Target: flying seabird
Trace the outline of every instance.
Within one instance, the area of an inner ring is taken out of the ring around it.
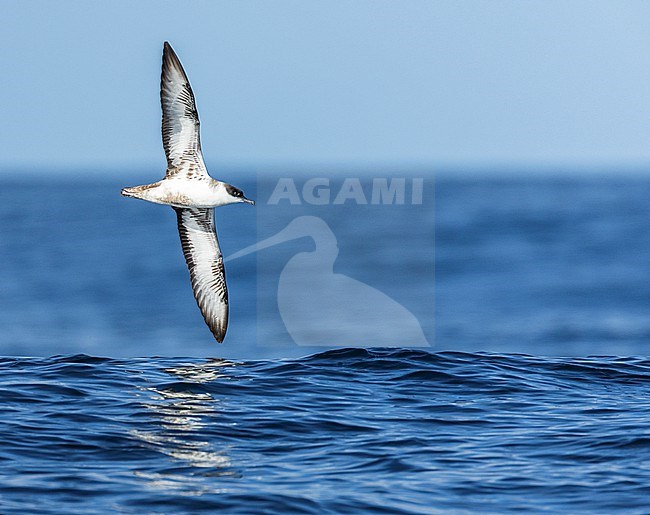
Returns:
[[[121,195],[172,206],[176,213],[182,249],[189,271],[194,295],[205,320],[216,340],[221,343],[225,337],[228,321],[228,297],[223,260],[216,233],[213,208],[239,202],[254,204],[252,200],[247,199],[241,190],[229,184],[213,179],[208,173],[202,155],[200,141],[200,124],[193,93],[187,76],[176,54],[169,43],[164,42],[161,79],[162,139],[167,161],[166,178],[154,183],[122,189]]]

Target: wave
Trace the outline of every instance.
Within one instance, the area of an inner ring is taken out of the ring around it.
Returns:
[[[545,358],[525,355],[451,352],[432,353],[413,349],[354,349],[333,350],[296,359],[245,361],[185,358],[151,358],[117,359],[83,355],[0,359],[0,426],[3,436],[0,446],[0,503],[1,511],[86,513],[90,511],[163,511],[285,512],[311,513],[355,511],[413,513],[448,510],[487,511],[536,510],[643,511],[647,505],[650,477],[644,457],[650,443],[647,421],[650,411],[650,360],[640,357]]]

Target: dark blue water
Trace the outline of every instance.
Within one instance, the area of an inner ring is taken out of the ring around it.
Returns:
[[[535,355],[645,355],[650,335],[650,178],[609,175],[600,177],[438,178],[425,194],[427,228],[413,227],[410,211],[390,210],[392,233],[378,234],[389,242],[398,236],[409,244],[392,245],[377,241],[377,234],[359,223],[372,223],[374,218],[361,218],[358,211],[339,209],[340,217],[328,219],[341,241],[339,259],[341,271],[383,289],[418,315],[435,350],[523,352]],[[281,337],[257,333],[257,281],[254,258],[237,260],[226,264],[231,301],[231,320],[225,345],[216,347],[194,302],[180,248],[174,213],[168,208],[118,196],[123,185],[144,182],[159,174],[151,172],[134,177],[112,180],[82,176],[55,181],[15,177],[2,180],[0,191],[0,349],[3,355],[43,355],[78,353],[117,356],[166,355],[215,356],[242,359],[299,356],[327,349],[300,348]],[[220,242],[226,256],[257,240],[259,206],[227,206],[218,212]],[[398,270],[406,262],[411,270],[429,272],[435,248],[435,279],[416,273],[401,274],[387,281],[385,270]],[[235,181],[252,197],[256,197],[256,180],[249,175]]]
[[[451,353],[433,354],[417,350],[343,349],[294,360],[235,361],[161,358],[113,359],[78,356],[43,358],[6,358],[0,361],[1,391],[0,498],[4,512],[83,513],[100,511],[141,512],[195,512],[208,509],[236,513],[313,513],[334,512],[417,513],[450,510],[501,512],[516,510],[563,512],[647,512],[650,484],[647,456],[650,449],[650,360],[638,358],[539,358],[530,356]]]
[[[146,182],[152,173],[116,181],[80,176],[57,181],[12,175],[0,182],[0,328],[0,444],[0,509],[3,513],[182,512],[405,512],[458,511],[647,512],[650,489],[648,411],[650,362],[644,358],[650,339],[650,179],[638,176],[441,178],[425,194],[425,216],[415,225],[409,210],[390,210],[392,231],[382,233],[387,241],[402,236],[413,245],[378,245],[370,219],[382,224],[377,210],[365,218],[349,207],[329,215],[328,222],[339,238],[339,270],[384,290],[419,317],[433,347],[425,349],[351,349],[299,347],[280,332],[265,332],[258,301],[265,293],[253,260],[227,263],[232,312],[227,341],[219,347],[210,336],[194,303],[180,249],[172,210],[118,197],[121,186]],[[253,211],[234,206],[218,210],[219,237],[226,256],[253,243],[262,224]],[[259,182],[245,176],[236,184],[254,198]],[[386,284],[384,272],[406,266],[410,270]],[[287,248],[264,259],[287,259]],[[426,274],[435,263],[435,281]]]

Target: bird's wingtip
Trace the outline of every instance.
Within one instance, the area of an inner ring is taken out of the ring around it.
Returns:
[[[168,41],[164,41],[163,50],[163,56],[169,58],[173,56],[174,58],[176,55],[174,49]]]
[[[210,322],[206,319],[206,322],[213,336],[218,343],[221,344],[223,343],[227,330],[227,320],[218,319]]]
[[[165,40],[163,47],[163,56],[162,54],[163,62],[163,68],[168,67],[179,70],[184,76],[185,74],[179,59],[175,51],[169,42]],[[186,76],[185,78],[186,82],[187,80]]]

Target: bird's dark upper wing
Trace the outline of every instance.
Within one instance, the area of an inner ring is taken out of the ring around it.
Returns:
[[[167,176],[174,175],[191,171],[197,174],[207,174],[203,160],[200,143],[200,124],[193,94],[189,81],[177,56],[169,43],[165,42],[163,52],[161,82],[162,138],[168,164]]]
[[[174,208],[177,214],[178,226],[183,252],[189,269],[192,287],[199,307],[208,326],[219,343],[223,341],[226,332],[228,320],[228,295],[222,256],[215,230],[214,213],[213,208]]]

